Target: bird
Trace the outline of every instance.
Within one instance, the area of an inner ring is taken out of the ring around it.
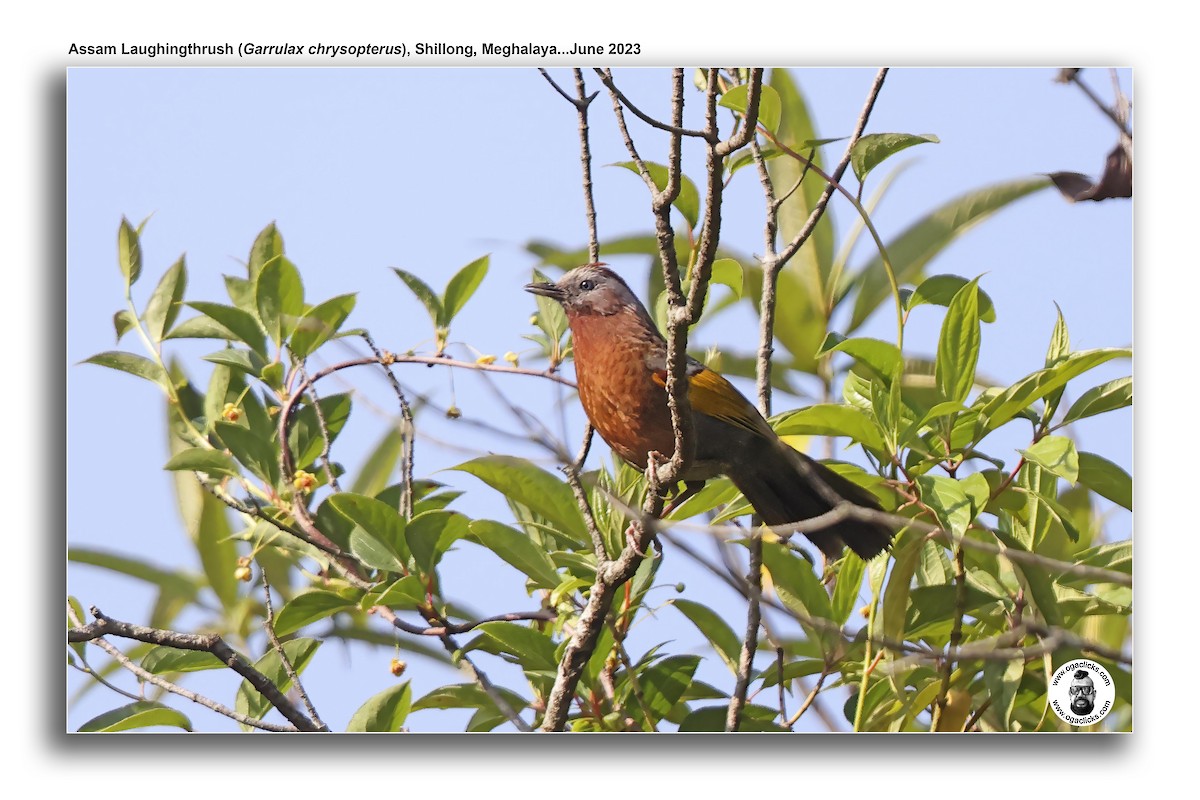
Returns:
[[[638,297],[618,274],[602,264],[587,264],[567,271],[558,281],[529,283],[524,290],[557,301],[565,311],[573,339],[573,358],[579,399],[590,424],[618,456],[638,469],[645,469],[652,452],[669,458],[676,448],[666,388],[667,343]],[[693,425],[694,455],[682,478],[685,490],[673,500],[673,507],[702,487],[706,481],[724,474],[743,495],[764,524],[783,527],[827,513],[844,500],[866,509],[882,510],[874,494],[783,442],[756,408],[723,376],[689,356],[685,367]],[[837,559],[847,547],[865,561],[889,550],[894,530],[883,521],[848,517],[829,525],[802,532],[830,559]]]

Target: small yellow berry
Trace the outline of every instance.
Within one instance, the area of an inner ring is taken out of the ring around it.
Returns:
[[[519,366],[519,358],[516,353],[512,351],[507,351],[504,356],[504,360],[508,362],[514,366]]]
[[[461,417],[462,413],[460,409],[455,405],[451,405],[445,412],[447,417],[451,419],[457,419]]]
[[[489,365],[493,364],[496,360],[496,355],[483,355],[476,359],[477,364],[485,365]]]
[[[298,470],[293,477],[292,484],[295,489],[299,492],[306,495],[311,493],[316,486],[317,481],[315,476],[303,470]]]
[[[870,606],[864,606],[859,609],[859,613],[864,619],[869,619],[871,611]]]
[[[225,403],[221,413],[222,418],[227,421],[234,422],[238,421],[241,416],[241,411],[235,403]]]
[[[407,666],[406,662],[397,658],[391,659],[389,670],[395,677],[399,677],[403,675],[406,670]]]
[[[536,314],[532,314],[529,319],[529,324],[536,327],[539,323],[539,316]]]
[[[237,580],[243,582],[249,582],[252,577],[252,570],[247,566],[239,566],[234,570],[234,575]]]

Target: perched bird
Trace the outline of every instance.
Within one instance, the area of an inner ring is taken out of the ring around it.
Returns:
[[[563,306],[570,324],[579,397],[592,426],[622,459],[643,470],[652,451],[669,458],[676,448],[666,389],[667,345],[642,303],[615,271],[593,263],[573,269],[556,282],[532,283],[525,290],[557,301]],[[873,494],[782,442],[756,408],[725,378],[689,357],[686,370],[694,433],[694,460],[683,478],[687,495],[699,489],[707,479],[726,474],[767,525],[784,525],[824,514],[843,499],[867,508],[881,508]],[[804,534],[830,558],[839,556],[844,545],[866,560],[889,548],[894,530],[882,522],[847,519]]]

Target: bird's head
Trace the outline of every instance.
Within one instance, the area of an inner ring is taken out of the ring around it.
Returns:
[[[531,283],[525,286],[526,291],[554,299],[562,305],[570,318],[589,315],[609,316],[625,310],[631,310],[643,317],[646,313],[640,301],[620,276],[602,264],[589,264],[570,270],[556,282]]]

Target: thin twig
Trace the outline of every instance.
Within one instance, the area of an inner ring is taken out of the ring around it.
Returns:
[[[264,628],[288,676],[301,698],[309,715],[315,724],[320,728],[326,727],[318,714],[300,680],[299,676],[285,650],[275,631],[275,622],[270,585],[264,572],[262,579],[266,617],[264,624]]]
[[[103,641],[101,637],[112,635],[182,649],[208,652],[245,679],[274,707],[300,731],[323,731],[328,729],[315,723],[298,710],[279,690],[271,680],[257,670],[217,634],[188,634],[135,625],[107,617],[93,605],[90,610],[95,619],[92,623],[68,630],[68,642],[94,641],[141,678],[174,693],[181,695],[243,723],[272,730],[288,730],[279,726],[267,727],[267,723],[252,722],[245,716],[167,682],[129,661],[118,649]]]

